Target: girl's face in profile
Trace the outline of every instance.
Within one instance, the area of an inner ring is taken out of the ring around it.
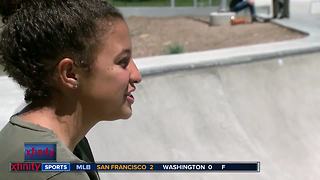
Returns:
[[[101,120],[105,120],[126,119],[130,117],[132,113],[131,105],[133,104],[134,100],[132,93],[136,88],[134,84],[141,81],[141,76],[132,58],[131,45],[128,28],[125,22],[121,20],[115,20],[109,28],[109,31],[105,32],[101,39],[101,46],[98,51],[96,58],[91,68],[91,72],[88,74],[82,74],[79,78],[79,84],[80,92],[79,97],[81,105],[83,109],[84,116],[90,119]],[[111,24],[105,23],[107,27]]]

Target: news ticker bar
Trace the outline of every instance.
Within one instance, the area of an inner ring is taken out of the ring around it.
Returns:
[[[218,162],[194,163],[196,162],[188,163],[177,162],[171,163],[120,163],[69,163],[47,162],[16,162],[10,164],[10,171],[18,172],[25,171],[48,172],[66,172],[89,171],[114,172],[260,172],[260,162]]]

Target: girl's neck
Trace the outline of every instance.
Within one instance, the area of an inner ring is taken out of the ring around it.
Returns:
[[[20,112],[19,116],[25,121],[30,122],[51,130],[54,132],[58,139],[62,141],[72,152],[78,143],[87,133],[94,125],[96,123],[87,123],[91,121],[84,120],[82,114],[81,107],[75,104],[75,107],[69,108],[72,106],[66,104],[58,106],[45,106],[39,107],[32,103]]]

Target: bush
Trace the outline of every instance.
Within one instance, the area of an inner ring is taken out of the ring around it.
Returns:
[[[179,54],[184,52],[184,46],[178,43],[174,43],[174,44],[167,45],[165,51],[167,54]]]

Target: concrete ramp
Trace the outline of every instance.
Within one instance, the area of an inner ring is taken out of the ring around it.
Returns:
[[[102,178],[119,180],[130,179],[179,179],[183,180],[206,179],[222,179],[226,180],[235,179],[251,180],[262,179],[270,180],[317,179],[320,175],[320,120],[320,89],[319,54],[306,55],[251,63],[194,70],[189,70],[145,77],[135,94],[134,116],[130,120],[100,123],[90,133],[89,137],[97,160],[102,161],[261,161],[261,173],[213,173],[145,174],[141,173],[115,174],[101,174]]]
[[[102,179],[125,180],[129,179],[150,180],[169,180],[173,179],[186,180],[207,180],[216,179],[229,180],[233,179],[248,180],[313,180],[320,177],[320,120],[320,70],[320,53],[242,64],[181,71],[145,77],[135,94],[136,100],[133,117],[128,120],[109,122],[101,122],[91,130],[88,136],[97,161],[261,161],[261,173],[150,173],[100,173]],[[9,78],[1,77],[0,96],[1,127],[6,121],[23,100],[22,92]]]

